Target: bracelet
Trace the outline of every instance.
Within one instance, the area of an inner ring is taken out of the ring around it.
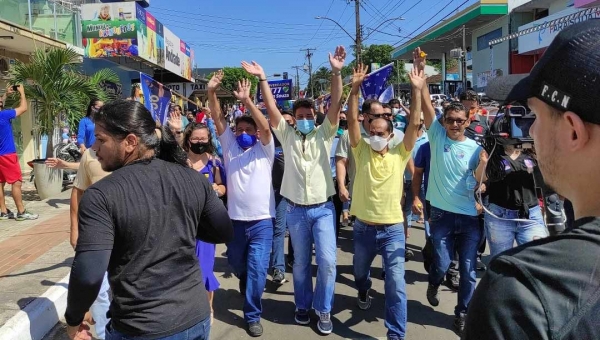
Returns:
[[[331,73],[335,76],[341,76],[341,72],[339,71],[337,72],[336,72]]]
[[[267,81],[267,79],[260,79],[259,77],[259,81]]]

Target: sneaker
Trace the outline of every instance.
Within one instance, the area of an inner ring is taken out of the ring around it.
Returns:
[[[429,284],[428,287],[426,295],[427,297],[428,302],[434,307],[439,305],[439,300],[438,291],[439,285],[437,285]]]
[[[9,219],[15,219],[15,215],[14,212],[13,212],[9,209],[7,209],[7,214]]]
[[[309,310],[301,309],[297,309],[295,313],[295,320],[297,324],[302,325],[308,325],[310,322],[310,317],[308,311]]]
[[[239,286],[240,294],[243,296],[245,296],[246,292],[246,278],[240,278],[239,282]]]
[[[412,250],[406,249],[405,252],[405,262],[407,262],[413,259],[414,257],[414,252]]]
[[[482,261],[480,257],[477,258],[476,269],[479,271],[486,271],[487,267],[486,266]]]
[[[258,322],[251,322],[247,324],[247,330],[248,334],[252,337],[260,337],[263,333],[263,328],[260,322],[256,321]]]
[[[330,313],[322,313],[315,310],[316,313],[319,318],[319,320],[317,324],[317,327],[320,332],[325,335],[332,333],[333,327],[333,325],[330,318]]]
[[[39,215],[38,214],[34,214],[26,210],[22,213],[17,213],[15,220],[18,221],[30,220],[34,220],[38,219]]]
[[[0,220],[8,220],[9,218],[8,212],[6,213],[0,212]]]
[[[458,335],[462,335],[464,329],[466,317],[466,313],[460,313],[459,316],[456,316],[454,321],[454,325],[455,329],[458,334]]]
[[[272,277],[272,281],[276,284],[280,285],[288,281],[285,278],[284,272],[283,272],[279,269],[274,269],[274,272]]]
[[[365,293],[361,292],[358,293],[357,302],[358,307],[362,310],[368,310],[371,306],[371,298],[368,293],[369,293],[368,289]]]
[[[458,292],[460,284],[460,275],[457,273],[453,274],[450,274],[446,275],[445,285],[450,289],[453,291]]]

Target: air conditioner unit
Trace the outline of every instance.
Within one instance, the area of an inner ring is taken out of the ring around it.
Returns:
[[[11,66],[11,62],[9,58],[4,57],[0,56],[0,77],[8,77],[10,70]]]

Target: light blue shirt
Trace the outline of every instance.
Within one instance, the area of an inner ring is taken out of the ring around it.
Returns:
[[[481,147],[472,140],[467,138],[463,141],[454,141],[447,137],[445,130],[438,121],[434,120],[428,132],[431,151],[431,162],[427,198],[434,207],[449,212],[472,216],[477,216],[474,199],[474,190],[468,190],[466,180],[475,170],[478,164]]]

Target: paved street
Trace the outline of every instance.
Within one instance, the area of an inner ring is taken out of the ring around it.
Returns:
[[[379,278],[381,271],[381,257],[376,258],[373,267],[373,289],[371,294],[374,299],[371,309],[367,311],[359,310],[356,306],[356,291],[354,287],[352,271],[352,228],[345,228],[341,233],[338,254],[338,272],[335,302],[332,318],[334,322],[334,333],[326,338],[331,339],[385,339],[386,331],[384,324],[384,298],[383,281]],[[415,259],[406,264],[406,275],[408,300],[408,324],[407,339],[430,339],[443,340],[458,339],[457,335],[452,331],[453,311],[456,301],[456,294],[441,286],[441,304],[435,309],[428,304],[425,297],[427,276],[422,263],[420,249],[423,244],[423,228],[419,225],[413,228],[408,247],[415,251]],[[295,324],[293,316],[294,308],[292,283],[288,282],[280,287],[273,286],[269,280],[263,299],[263,323],[264,330],[263,339],[305,340],[320,337],[316,329],[316,318],[313,314],[313,321],[310,326],[299,326]],[[229,271],[226,259],[220,255],[226,248],[221,245],[217,249],[216,269],[221,285],[215,296],[215,321],[211,333],[211,339],[237,339],[250,338],[245,332],[242,311],[243,299],[238,290],[238,281]],[[63,325],[58,325],[44,340],[67,340]],[[287,278],[291,280],[291,275],[287,273]]]

